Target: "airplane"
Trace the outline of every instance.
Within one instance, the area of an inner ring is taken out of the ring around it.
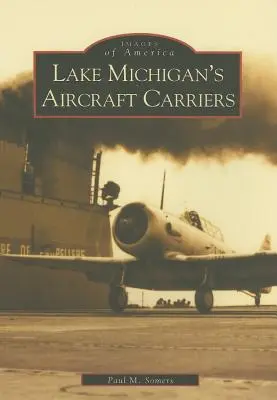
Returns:
[[[87,257],[1,254],[0,257],[22,265],[33,265],[57,270],[61,269],[77,271],[86,275],[89,280],[109,284],[110,288],[108,299],[111,310],[116,313],[122,313],[128,304],[128,295],[125,287],[164,291],[180,291],[191,290],[195,291],[195,306],[202,315],[211,312],[214,303],[213,290],[236,290],[254,296],[257,307],[260,303],[261,294],[270,292],[272,286],[277,286],[277,252],[271,251],[271,239],[269,235],[265,237],[261,247],[256,253],[238,254],[225,243],[220,229],[202,217],[195,210],[187,210],[179,217],[169,214],[163,210],[164,193],[163,192],[160,209],[156,209],[143,202],[133,202],[121,207],[112,224],[112,235],[117,246],[127,254],[123,258],[105,257]]]

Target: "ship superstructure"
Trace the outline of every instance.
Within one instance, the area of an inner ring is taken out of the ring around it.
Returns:
[[[0,119],[0,253],[72,255],[111,256],[112,252],[109,216],[109,207],[98,202],[101,154],[94,151],[90,136],[74,135],[69,136],[64,132],[41,130],[26,126],[16,130]],[[89,281],[80,273],[64,271],[56,272],[30,267],[22,269],[20,267],[0,264],[0,309],[86,309],[107,307],[107,287]]]

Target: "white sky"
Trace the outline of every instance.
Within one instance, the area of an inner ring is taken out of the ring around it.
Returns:
[[[200,0],[189,1],[127,0],[94,2],[85,0],[78,2],[71,0],[35,0],[0,0],[0,52],[1,56],[0,71],[0,80],[2,81],[24,71],[32,70],[33,50],[81,50],[97,40],[120,33],[143,32],[164,34],[185,41],[197,50],[242,50],[245,56],[255,54],[261,59],[265,56],[276,60],[277,48],[277,2],[273,0],[234,0],[230,1]],[[258,248],[265,233],[271,232],[274,245],[277,249],[277,168],[264,163],[262,159],[251,157],[241,160],[235,160],[224,166],[211,162],[191,162],[185,166],[179,167],[159,156],[146,163],[141,161],[138,156],[129,155],[122,151],[104,153],[101,182],[111,179],[119,183],[122,187],[120,200],[122,204],[138,199],[147,201],[155,205],[159,205],[163,168],[168,168],[165,207],[169,210],[178,214],[186,204],[197,209],[204,216],[210,219],[222,228],[227,242],[240,251],[252,251]],[[253,301],[242,294],[225,292],[215,294],[216,304],[246,304]],[[277,303],[277,289],[270,295],[263,295],[263,304]],[[149,303],[161,296],[161,293],[145,292],[144,301]],[[171,298],[193,298],[192,293],[169,293]],[[131,290],[131,301],[139,301],[141,297],[140,292]]]

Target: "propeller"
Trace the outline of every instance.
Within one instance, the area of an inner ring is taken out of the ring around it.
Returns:
[[[115,225],[115,234],[118,240],[123,243],[128,244],[133,244],[139,241],[145,234],[147,230],[148,226],[148,218],[147,213],[143,206],[136,204],[131,204],[123,207],[118,216]]]

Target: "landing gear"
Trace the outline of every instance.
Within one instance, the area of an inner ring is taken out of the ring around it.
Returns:
[[[252,291],[241,290],[240,292],[241,292],[253,298],[254,298],[256,308],[257,307],[261,306],[260,305],[261,299],[261,292],[252,290]]]
[[[124,311],[128,304],[128,295],[125,288],[121,286],[111,286],[109,296],[109,304],[112,311],[116,313],[120,313]]]
[[[260,293],[259,293],[255,295],[255,304],[258,308],[260,305],[261,297]]]
[[[124,281],[126,270],[127,269],[123,266],[115,275],[112,282],[110,285],[109,299],[108,297],[110,307],[112,311],[116,313],[120,313],[124,311],[128,304],[128,296],[127,292],[125,288]]]
[[[213,294],[212,290],[208,288],[204,287],[197,289],[195,295],[195,304],[198,311],[202,314],[206,314],[210,312],[213,306],[214,301]]]

